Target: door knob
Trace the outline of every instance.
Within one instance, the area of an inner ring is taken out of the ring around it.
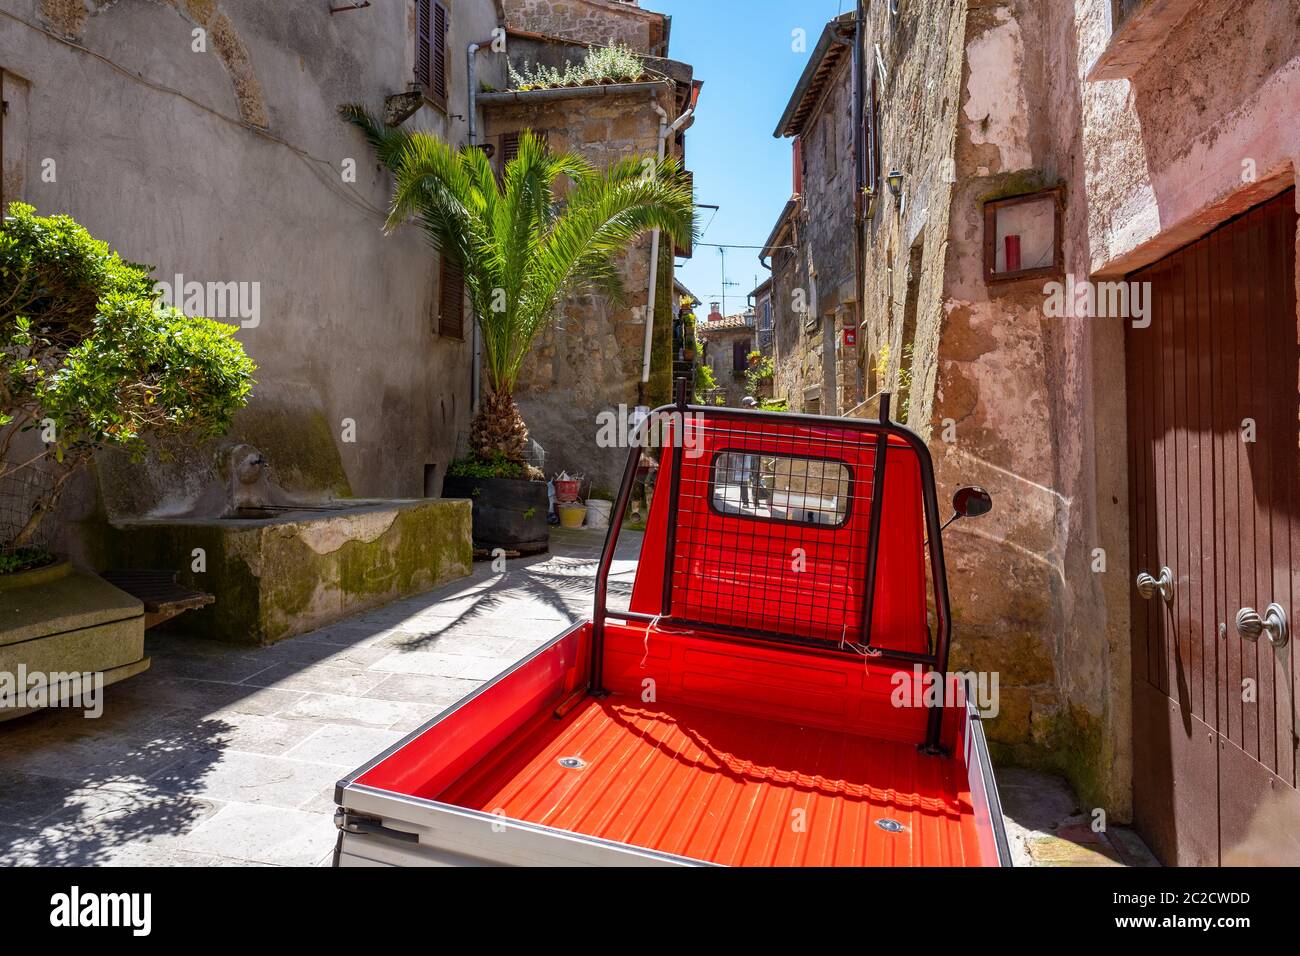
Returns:
[[[1252,642],[1257,641],[1261,633],[1267,633],[1270,642],[1276,647],[1284,647],[1289,639],[1289,629],[1287,617],[1283,608],[1278,603],[1270,603],[1262,617],[1255,609],[1248,607],[1240,609],[1236,616],[1236,627],[1241,637]]]
[[[1172,571],[1167,566],[1162,568],[1158,579],[1144,571],[1138,574],[1136,580],[1136,588],[1143,599],[1149,600],[1158,592],[1164,602],[1171,603],[1174,595],[1174,585]]]

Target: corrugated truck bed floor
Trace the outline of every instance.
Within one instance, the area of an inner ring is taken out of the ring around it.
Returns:
[[[587,697],[562,719],[547,718],[511,740],[437,798],[443,802],[701,860],[734,865],[888,865],[953,866],[980,864],[973,809],[962,770],[951,758],[920,755],[915,746],[822,729],[808,728],[685,705],[648,704],[617,695],[601,700]],[[562,766],[563,758],[579,758],[581,767]]]

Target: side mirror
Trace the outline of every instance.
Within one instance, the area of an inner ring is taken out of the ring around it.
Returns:
[[[953,497],[953,506],[955,517],[970,518],[982,516],[991,511],[993,504],[991,495],[983,488],[976,486],[965,486],[958,489]]]

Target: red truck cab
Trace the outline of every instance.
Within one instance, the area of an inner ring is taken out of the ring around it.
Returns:
[[[336,865],[490,864],[916,866],[991,866],[1011,863],[998,798],[978,713],[947,674],[951,619],[932,463],[924,441],[889,419],[886,396],[880,422],[675,404],[655,410],[634,439],[599,566],[593,618],[576,624],[338,784]],[[660,466],[629,605],[616,611],[607,604],[608,576],[642,456],[656,434],[661,446]],[[964,489],[955,501],[961,517],[987,512],[990,502],[980,489]]]

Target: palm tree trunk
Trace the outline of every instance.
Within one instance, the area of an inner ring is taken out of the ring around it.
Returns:
[[[513,462],[523,462],[528,433],[526,426],[511,393],[504,389],[484,393],[472,425],[470,441],[472,453],[479,459],[488,461],[500,458]]]

